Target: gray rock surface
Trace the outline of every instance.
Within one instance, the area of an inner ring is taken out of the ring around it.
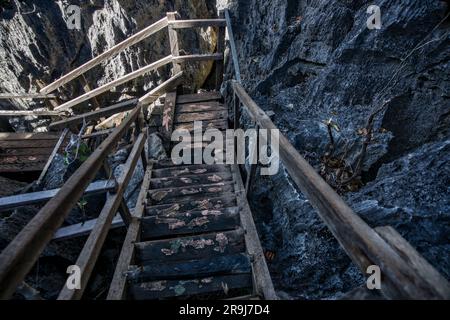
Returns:
[[[346,162],[354,167],[364,136],[364,128],[370,114],[384,103],[385,107],[375,118],[373,140],[368,150],[363,168],[361,184],[351,192],[343,194],[350,206],[371,225],[392,225],[449,279],[450,266],[449,235],[450,215],[449,163],[450,75],[449,18],[440,23],[450,10],[448,1],[429,0],[331,1],[327,0],[309,1],[276,0],[272,1],[239,0],[218,2],[230,8],[244,86],[263,109],[275,111],[274,122],[305,158],[320,172],[322,167],[322,158],[328,149],[329,139],[324,123],[331,118],[340,131],[333,130],[337,142],[333,153],[337,158],[345,154]],[[335,298],[361,284],[364,278],[346,256],[304,197],[295,190],[285,171],[273,177],[259,177],[254,187],[253,205],[264,247],[277,255],[270,266],[278,290],[295,298]],[[380,5],[382,25],[381,30],[369,30],[366,25],[368,5]],[[233,75],[230,62],[227,67],[229,80]]]

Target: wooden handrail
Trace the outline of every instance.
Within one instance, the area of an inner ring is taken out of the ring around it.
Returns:
[[[238,83],[241,83],[241,76],[238,59],[237,51],[234,38],[234,34],[232,28],[231,21],[228,9],[225,9],[224,12],[226,23],[231,52],[232,59],[235,72],[235,76]]]
[[[172,28],[177,29],[193,28],[214,27],[222,27],[226,26],[226,22],[225,19],[193,19],[189,20],[177,20],[169,21],[169,24]]]
[[[53,94],[33,93],[0,93],[0,99],[55,99],[58,97],[57,96]]]
[[[383,278],[382,291],[388,298],[437,299],[449,299],[449,282],[441,283],[437,282],[431,277],[427,277],[425,273],[418,272],[402,257],[373,229],[362,220],[322,178],[297,151],[285,136],[279,133],[279,156],[286,169],[296,185],[308,198],[320,217],[325,223],[351,259],[365,274],[368,266],[377,264],[381,269]],[[270,119],[250,97],[239,83],[233,81],[232,86],[236,95],[247,109],[251,118],[263,129],[278,130]]]
[[[67,83],[82,74],[109,58],[129,47],[137,43],[168,26],[168,22],[165,16],[164,18],[147,27],[139,32],[133,35],[99,55],[95,57],[86,63],[63,76],[57,80],[45,87],[40,90],[40,93],[47,93],[51,92]]]
[[[39,257],[42,252],[71,210],[83,194],[85,189],[95,177],[98,171],[111,151],[137,118],[141,111],[141,107],[136,107],[128,116],[103,142],[66,182],[55,196],[47,202],[45,206],[41,209],[0,254],[0,299],[7,299],[12,295],[17,286],[31,269]]]
[[[117,79],[107,83],[82,95],[59,106],[54,109],[60,111],[66,110],[74,106],[92,98],[97,96],[102,93],[107,91],[124,83],[134,79],[140,76],[149,72],[157,69],[172,62],[172,56],[170,55],[139,69],[125,75]]]

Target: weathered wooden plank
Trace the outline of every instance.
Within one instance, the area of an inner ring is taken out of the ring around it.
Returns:
[[[42,155],[47,156],[51,155],[51,154],[54,149],[54,148],[49,147],[39,148],[33,148],[29,147],[31,148],[23,148],[11,149],[13,148],[4,149],[0,148],[0,157],[19,156],[25,156]]]
[[[168,56],[157,61],[139,69],[125,75],[107,83],[82,95],[63,104],[54,109],[60,111],[67,110],[85,101],[95,97],[102,93],[145,74],[155,70],[163,66],[172,62],[172,56]]]
[[[250,273],[248,274],[228,275],[190,280],[163,280],[132,285],[130,289],[132,297],[137,300],[158,299],[180,297],[186,296],[195,297],[196,295],[205,294],[220,293],[224,296],[228,295],[229,291],[234,289],[251,288],[252,284],[252,278]]]
[[[228,116],[228,112],[226,111],[212,111],[210,112],[203,112],[185,113],[181,113],[176,115],[174,120],[175,124],[186,123],[191,123],[195,121],[216,120],[226,120]]]
[[[193,186],[202,184],[222,182],[231,180],[232,176],[229,172],[224,171],[224,172],[209,173],[203,174],[190,175],[182,177],[169,177],[152,179],[151,184],[151,189],[156,189],[176,187],[187,186]]]
[[[203,102],[215,100],[221,100],[222,98],[221,94],[219,92],[214,91],[210,92],[206,92],[194,94],[177,95],[177,105],[180,104],[190,103]]]
[[[322,219],[349,256],[364,274],[370,265],[379,265],[384,276],[382,289],[384,295],[389,298],[406,299],[437,299],[442,298],[439,291],[418,275],[411,265],[406,264],[403,258],[374,230],[361,219],[323,179],[297,151],[285,136],[280,133],[279,138],[279,156],[289,174],[298,188],[306,195]],[[252,118],[264,129],[277,130],[270,118],[257,105],[237,82],[233,82],[233,89],[241,101],[247,108]]]
[[[230,166],[218,164],[217,165],[197,164],[191,165],[180,165],[176,167],[172,168],[167,168],[155,169],[153,173],[153,177],[155,178],[172,177],[176,177],[190,175],[194,175],[217,172],[230,171]]]
[[[129,226],[127,232],[116,267],[106,300],[120,300],[124,298],[126,290],[126,279],[125,272],[131,264],[134,256],[134,243],[139,240],[141,223],[140,224],[140,219],[143,215],[147,201],[147,197],[146,197],[150,182],[153,166],[153,162],[149,162],[142,183],[140,192],[138,196],[135,208],[130,225]]]
[[[48,159],[46,164],[43,169],[39,177],[36,182],[36,185],[39,186],[44,178],[54,158],[59,151],[60,148],[69,132],[69,128],[65,128],[61,134],[61,135],[58,141],[52,151]]]
[[[10,155],[12,156],[2,157],[0,159],[0,165],[7,164],[12,164],[16,165],[34,163],[43,163],[42,167],[44,167],[46,162],[48,158],[48,155],[28,155],[22,156]]]
[[[85,244],[75,264],[80,268],[80,289],[70,289],[65,285],[59,295],[57,300],[65,300],[80,299],[87,285],[89,279],[109,230],[114,216],[123,200],[123,194],[134,172],[134,170],[139,159],[146,140],[146,135],[142,132],[137,138],[135,142],[128,158],[124,166],[122,175],[117,180],[117,191],[113,194],[108,194],[105,204],[97,219],[96,223]]]
[[[109,107],[103,108],[99,110],[93,111],[86,113],[74,116],[70,118],[63,120],[51,123],[49,126],[49,130],[59,130],[64,128],[70,126],[76,125],[84,122],[88,122],[92,120],[98,120],[99,118],[108,116],[133,109],[135,108],[138,101],[137,99],[131,99],[126,101],[121,102]]]
[[[232,181],[225,182],[200,185],[192,187],[179,187],[175,188],[161,189],[151,190],[149,193],[149,198],[152,204],[162,204],[173,203],[177,201],[185,199],[184,197],[191,197],[196,200],[198,200],[193,197],[213,197],[218,194],[228,192],[234,191],[234,185]]]
[[[109,129],[105,130],[94,132],[90,134],[83,135],[82,138],[83,139],[88,139],[97,137],[102,136],[104,136],[109,134],[114,130],[112,129]]]
[[[213,257],[234,254],[244,252],[245,248],[244,239],[244,230],[240,228],[236,230],[185,237],[181,237],[173,239],[141,242],[135,244],[137,263],[164,261],[164,262],[200,259],[206,257]]]
[[[240,222],[239,213],[236,207],[232,207],[219,210],[206,210],[190,212],[181,212],[168,217],[156,215],[143,218],[141,222],[142,224],[142,239],[147,240],[178,235],[189,235],[217,231],[224,231],[238,228]]]
[[[33,93],[0,93],[0,99],[53,99],[57,98],[57,96],[53,94]]]
[[[450,285],[446,278],[443,276],[427,261],[391,226],[385,226],[381,227],[376,227],[375,231],[404,259],[407,264],[412,266],[419,276],[423,278],[438,291],[443,298],[450,299]]]
[[[219,196],[208,199],[204,199],[194,200],[191,199],[180,201],[174,204],[164,204],[151,206],[147,208],[147,215],[171,216],[181,212],[202,210],[213,209],[219,210],[227,207],[231,207],[236,205],[236,199],[234,195],[230,193],[226,193]]]
[[[145,105],[153,103],[157,99],[163,94],[176,87],[183,75],[183,71],[181,71],[170,78],[155,88],[153,89],[148,93],[140,98],[138,104],[141,105]]]
[[[177,96],[176,91],[165,94],[166,96],[163,112],[162,125],[160,129],[162,141],[164,146],[167,151],[169,151],[169,149],[173,127],[175,113],[175,109],[176,97]]]
[[[0,211],[12,209],[18,207],[39,203],[47,201],[54,197],[58,193],[60,189],[54,189],[17,195],[0,198]],[[84,193],[85,196],[104,193],[115,190],[116,184],[114,180],[101,180],[92,183],[87,187]]]
[[[261,245],[253,218],[245,193],[245,188],[239,171],[238,164],[232,166],[233,178],[235,182],[235,192],[241,207],[240,213],[241,224],[245,231],[245,241],[248,254],[253,257],[252,265],[253,269],[254,289],[256,293],[268,300],[277,300],[278,298],[275,292],[274,288]]]
[[[204,102],[188,104],[184,104],[178,105],[176,106],[176,110],[178,114],[183,113],[199,112],[212,111],[226,111],[227,109],[223,104],[217,101],[210,101],[208,102]]]
[[[218,61],[223,60],[223,54],[220,54],[214,53],[212,54],[195,54],[191,55],[175,56],[171,59],[175,62],[180,63],[194,62],[209,61],[213,60],[214,61]]]
[[[0,150],[4,149],[35,148],[54,148],[58,140],[57,138],[52,140],[48,139],[42,140],[33,139],[19,140],[0,140]]]
[[[44,168],[45,164],[45,162],[37,162],[35,163],[12,164],[0,164],[0,173],[8,173],[27,172],[35,172],[40,171]]]
[[[224,130],[228,128],[228,124],[226,120],[209,120],[205,121],[202,121],[202,131],[204,131],[208,129],[213,129]],[[188,123],[177,124],[174,126],[174,130],[182,130],[180,129],[188,130],[191,134],[194,130],[194,124],[195,123],[192,122]]]
[[[98,219],[92,219],[81,223],[75,224],[58,229],[54,235],[52,240],[64,240],[89,235],[93,229]],[[121,217],[117,215],[113,220],[110,228],[111,230],[117,228],[124,227],[125,225]]]
[[[0,117],[10,117],[29,116],[33,116],[37,117],[41,116],[62,117],[61,113],[53,111],[39,110],[0,110]]]
[[[226,23],[225,19],[192,19],[190,20],[173,20],[169,21],[169,26],[170,26],[175,29],[192,28],[218,27],[225,27]]]
[[[0,254],[0,299],[7,299],[12,295],[17,286],[21,282],[32,267],[56,231],[62,224],[65,218],[83,194],[85,189],[95,177],[98,170],[102,165],[107,156],[119,140],[125,133],[141,111],[140,108],[136,108],[130,114],[128,118],[110,135],[103,142],[66,182],[56,195],[46,203],[46,205],[41,209]]]
[[[11,140],[53,140],[57,141],[60,136],[60,133],[54,133],[50,132],[46,133],[29,133],[7,132],[3,132],[1,133],[0,134],[0,141]]]
[[[127,272],[127,282],[134,284],[138,284],[144,282],[159,280],[203,278],[223,274],[231,275],[232,274],[247,274],[251,273],[251,265],[248,256],[242,253],[226,256],[222,256],[211,258],[207,257],[203,259],[187,261],[162,263],[154,263],[146,264],[141,267],[136,266]]]
[[[168,26],[167,18],[163,18],[135,34],[129,37],[123,41],[115,45],[111,48],[99,55],[95,57],[79,67],[68,73],[52,83],[40,90],[40,93],[49,93],[89,70],[95,66],[106,60],[110,58],[116,54],[137,43],[151,35],[163,29]]]

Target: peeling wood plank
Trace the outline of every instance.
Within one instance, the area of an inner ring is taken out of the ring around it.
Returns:
[[[136,243],[135,247],[137,263],[141,263],[161,261],[175,261],[199,259],[203,257],[212,257],[240,253],[245,251],[244,234],[244,230],[240,228],[236,230],[186,237],[181,237],[173,239],[151,241]]]
[[[179,201],[174,204],[167,204],[151,206],[147,208],[147,214],[152,215],[169,216],[181,212],[199,210],[213,209],[217,210],[236,205],[236,199],[233,193],[229,193],[227,194],[223,194],[217,197],[208,199],[201,199],[193,201],[189,199],[185,201]]]
[[[184,113],[176,114],[174,122],[175,124],[188,123],[196,121],[215,120],[226,120],[228,116],[228,112],[226,110],[224,111],[216,111],[206,112]]]
[[[194,94],[177,95],[177,105],[180,104],[190,103],[203,102],[215,100],[221,100],[222,98],[221,94],[219,92],[214,91],[210,92],[206,92]]]
[[[213,101],[209,102],[202,102],[194,104],[181,104],[176,106],[176,110],[178,114],[184,113],[201,112],[222,111],[226,111],[227,109],[224,105],[217,101]]]
[[[189,186],[193,186],[201,184],[216,183],[220,182],[229,181],[232,179],[231,173],[226,171],[221,172],[211,173],[192,175],[188,175],[180,177],[168,177],[152,179],[151,184],[151,188],[156,189],[176,187]]]
[[[155,215],[146,217],[142,219],[142,239],[148,240],[170,236],[187,235],[218,231],[224,231],[236,229],[239,227],[240,223],[239,213],[236,207],[231,208],[206,210],[190,212],[181,212],[167,217]]]
[[[134,243],[139,240],[140,230],[141,226],[140,219],[143,215],[145,209],[147,192],[149,187],[152,174],[153,162],[149,162],[145,172],[140,192],[138,196],[135,208],[130,225],[129,225],[125,239],[123,243],[122,247],[109,290],[107,297],[107,300],[121,300],[125,298],[126,288],[126,279],[125,272],[131,264],[135,254],[134,247]]]
[[[211,258],[208,257],[203,259],[177,262],[159,263],[154,263],[146,264],[141,267],[134,266],[127,274],[127,282],[134,284],[158,280],[184,279],[201,278],[225,274],[229,275],[234,274],[251,274],[251,264],[247,255],[243,253]]]
[[[177,95],[175,90],[175,92],[171,92],[166,94],[165,104],[164,105],[162,119],[162,125],[160,129],[162,141],[166,151],[169,151],[169,146],[170,146],[174,120],[175,114],[175,104]]]
[[[251,288],[251,274],[240,274],[238,275],[229,275],[189,280],[164,280],[160,281],[143,283],[131,286],[131,294],[135,300],[157,299],[199,295],[208,293],[209,294],[216,293],[226,297],[230,294],[230,290],[236,289]]]

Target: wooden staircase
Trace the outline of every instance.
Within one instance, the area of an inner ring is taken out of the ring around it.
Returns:
[[[108,298],[149,299],[182,298],[229,298],[238,297],[275,299],[276,297],[249,207],[245,195],[245,191],[237,166],[221,164],[186,164],[176,165],[170,159],[153,162],[152,168],[147,174],[148,183],[143,184],[141,194],[145,204],[142,208],[142,214],[136,222],[139,230],[134,241],[125,242],[119,261],[128,256],[129,264],[118,264]],[[193,121],[200,120],[205,121],[205,127],[225,130],[228,126],[227,109],[220,101],[220,95],[214,92],[191,95],[181,95],[177,97],[175,93],[167,94],[162,114],[167,116],[174,108],[170,127],[161,125],[149,129],[159,131],[163,137],[168,138],[173,129],[193,130]],[[171,146],[170,140],[165,143]]]

